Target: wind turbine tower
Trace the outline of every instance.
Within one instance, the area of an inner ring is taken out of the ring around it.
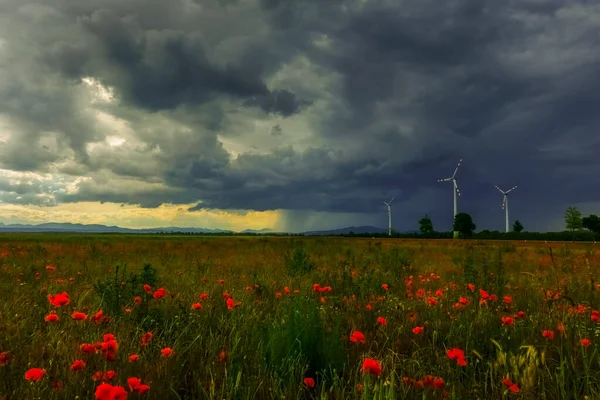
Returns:
[[[392,234],[392,223],[391,208],[391,204],[393,201],[395,197],[391,197],[393,198],[388,202],[382,202],[387,206],[388,212],[388,234],[391,238]]]
[[[456,174],[462,162],[462,159],[460,159],[454,172],[452,176],[448,178],[438,180],[438,182],[452,182],[453,186],[454,211],[454,218],[455,218],[458,212],[457,209],[457,195],[460,196],[460,193],[459,188],[457,183]],[[453,234],[454,238],[458,238],[458,232],[456,231],[455,230]],[[454,223],[454,219],[453,220]]]
[[[510,230],[509,223],[508,200],[508,194],[512,191],[518,187],[516,186],[506,191],[501,190],[498,186],[495,186],[503,195],[502,209],[506,210],[505,211],[505,229],[507,234]]]

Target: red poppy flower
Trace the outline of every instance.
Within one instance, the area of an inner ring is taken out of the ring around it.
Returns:
[[[197,310],[201,310],[202,308],[202,304],[200,303],[195,303],[191,305],[192,309]]]
[[[103,379],[106,380],[111,380],[115,378],[116,376],[116,372],[112,370],[111,370],[104,372]]]
[[[107,383],[103,383],[96,388],[95,395],[96,400],[111,400],[113,399],[112,394],[113,385]]]
[[[36,382],[40,380],[44,377],[45,373],[45,369],[36,368],[32,368],[25,372],[25,378],[26,380]]]
[[[127,392],[123,387],[119,386],[113,386],[107,383],[103,383],[96,388],[95,396],[96,400],[125,400],[127,397]]]
[[[382,289],[386,291],[390,290],[389,289],[389,285],[387,283],[383,283],[382,285]]]
[[[163,288],[159,288],[158,290],[154,292],[153,297],[155,299],[159,299],[165,296],[166,294],[166,290]]]
[[[152,332],[147,332],[143,334],[141,338],[141,344],[142,346],[146,346],[151,340],[153,336]]]
[[[509,296],[504,296],[503,299],[506,304],[511,304],[512,302],[512,298]]]
[[[85,363],[85,362],[81,360],[77,360],[71,365],[70,369],[73,371],[78,371],[84,369],[86,364]]]
[[[200,299],[203,300],[207,300],[209,296],[208,295],[207,293],[203,293],[200,295]]]
[[[581,346],[586,347],[590,346],[591,345],[591,341],[589,339],[585,338],[581,339],[580,342]]]
[[[377,323],[382,326],[388,325],[387,324],[387,320],[383,317],[378,317],[377,319]]]
[[[350,341],[354,343],[365,343],[366,341],[366,339],[363,333],[359,331],[355,331],[351,333],[350,337]]]
[[[139,395],[141,395],[149,391],[150,390],[150,386],[146,384],[141,384],[136,390]]]
[[[112,341],[116,340],[116,336],[115,338],[114,334],[108,333],[103,335],[103,341],[106,342]]]
[[[167,358],[172,356],[173,354],[173,352],[172,348],[163,348],[162,350],[161,348],[161,353],[162,357]]]
[[[143,287],[144,290],[147,294],[151,294],[152,293],[152,289],[150,285],[146,284],[144,284]]]
[[[447,350],[447,355],[450,360],[456,359],[458,364],[462,366],[466,366],[468,364],[467,363],[464,357],[464,353],[461,349],[455,348],[454,348],[450,350]]]
[[[139,378],[135,377],[131,377],[127,379],[127,382],[130,389],[130,391],[134,391],[141,385],[141,381]]]
[[[309,388],[314,388],[315,384],[315,382],[313,378],[307,377],[306,379],[305,377],[303,381],[305,386]]]
[[[330,286],[327,286],[323,287],[319,287],[318,292],[323,293],[323,292],[328,293],[330,293],[332,291],[332,287]]]
[[[87,315],[85,313],[79,312],[75,311],[77,312],[73,312],[73,315],[72,313],[71,317],[73,320],[82,321],[87,319]]]
[[[412,332],[416,335],[418,335],[422,333],[424,329],[424,327],[419,326],[412,328]]]
[[[503,326],[510,326],[514,325],[514,320],[512,317],[508,316],[501,318]]]
[[[544,330],[542,333],[543,337],[544,337],[550,340],[553,340],[555,336],[555,334],[553,330]]]
[[[56,307],[60,307],[66,305],[68,305],[70,301],[68,292],[62,292],[64,293],[53,295],[48,295],[48,299],[51,304]]]
[[[79,348],[80,350],[81,351],[85,353],[94,353],[96,350],[96,346],[95,346],[91,344],[83,343],[85,344],[81,344]]]
[[[235,306],[234,300],[230,297],[228,297],[226,302],[228,310],[232,310]]]
[[[502,378],[502,380],[503,384],[509,388],[509,390],[515,393],[519,393],[520,390],[519,390],[518,386],[506,378]]]
[[[104,319],[103,312],[101,309],[100,311],[99,311],[91,317],[91,321],[96,324],[102,323]]]
[[[101,350],[104,352],[110,352],[114,353],[118,350],[119,346],[117,341],[113,339],[111,339],[101,343]]]
[[[120,386],[114,386],[111,392],[113,400],[126,400],[127,398],[127,394],[126,389]]]
[[[380,362],[374,359],[369,358],[365,358],[364,362],[363,363],[362,369],[361,369],[363,373],[368,373],[377,376],[381,375],[382,372],[382,368]]]
[[[130,363],[134,363],[138,361],[139,359],[139,355],[134,353],[134,354],[129,355],[128,359]]]
[[[59,316],[54,312],[52,312],[43,318],[47,322],[58,322],[59,320]]]
[[[8,365],[9,360],[10,356],[8,352],[0,352],[0,366],[4,366]]]

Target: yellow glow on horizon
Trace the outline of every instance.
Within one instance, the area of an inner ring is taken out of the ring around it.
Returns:
[[[38,224],[50,222],[113,225],[125,228],[149,228],[173,226],[180,227],[192,227],[212,229],[227,229],[237,231],[268,228],[277,230],[281,219],[280,211],[249,211],[244,215],[223,210],[203,210],[191,212],[186,210],[194,204],[181,205],[164,204],[157,208],[143,208],[132,205],[123,205],[115,203],[83,202],[76,203],[62,203],[52,207],[29,206],[0,203],[0,211],[5,224],[13,223]]]

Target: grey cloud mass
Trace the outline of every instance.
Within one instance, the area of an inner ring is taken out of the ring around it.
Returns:
[[[64,177],[50,185],[0,178],[0,199],[6,203],[53,205],[60,202],[101,201],[156,207],[163,203],[197,204],[194,209],[264,210],[285,209],[289,229],[294,230],[312,212],[340,214],[316,218],[329,224],[356,225],[355,221],[385,226],[383,201],[395,195],[394,224],[399,230],[414,229],[419,216],[428,213],[440,229],[451,227],[452,188],[436,180],[451,175],[459,158],[465,159],[458,176],[461,193],[459,208],[472,214],[479,228],[502,229],[501,195],[492,186],[519,187],[511,196],[511,214],[531,230],[560,229],[560,217],[565,207],[578,203],[600,208],[600,77],[600,4],[587,1],[491,0],[329,0],[118,0],[0,0],[0,169]]]

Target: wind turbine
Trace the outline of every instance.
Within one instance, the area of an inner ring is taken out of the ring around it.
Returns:
[[[392,236],[392,225],[391,208],[391,204],[393,201],[395,197],[391,197],[393,198],[388,202],[382,202],[387,206],[388,212],[388,223],[389,221],[388,228],[388,235],[391,236]]]
[[[460,195],[460,193],[456,178],[455,177],[458,170],[462,162],[462,159],[460,159],[454,172],[452,176],[448,178],[438,180],[438,182],[452,182],[453,184],[453,188],[454,210],[454,217],[456,217],[457,213],[457,195],[461,196]],[[454,231],[454,237],[457,238],[458,236],[458,232]]]
[[[507,234],[509,231],[509,221],[508,202],[508,194],[512,191],[518,187],[516,186],[506,191],[501,190],[498,186],[495,186],[503,195],[502,209],[506,210],[505,211],[505,222],[506,226],[505,228]]]

